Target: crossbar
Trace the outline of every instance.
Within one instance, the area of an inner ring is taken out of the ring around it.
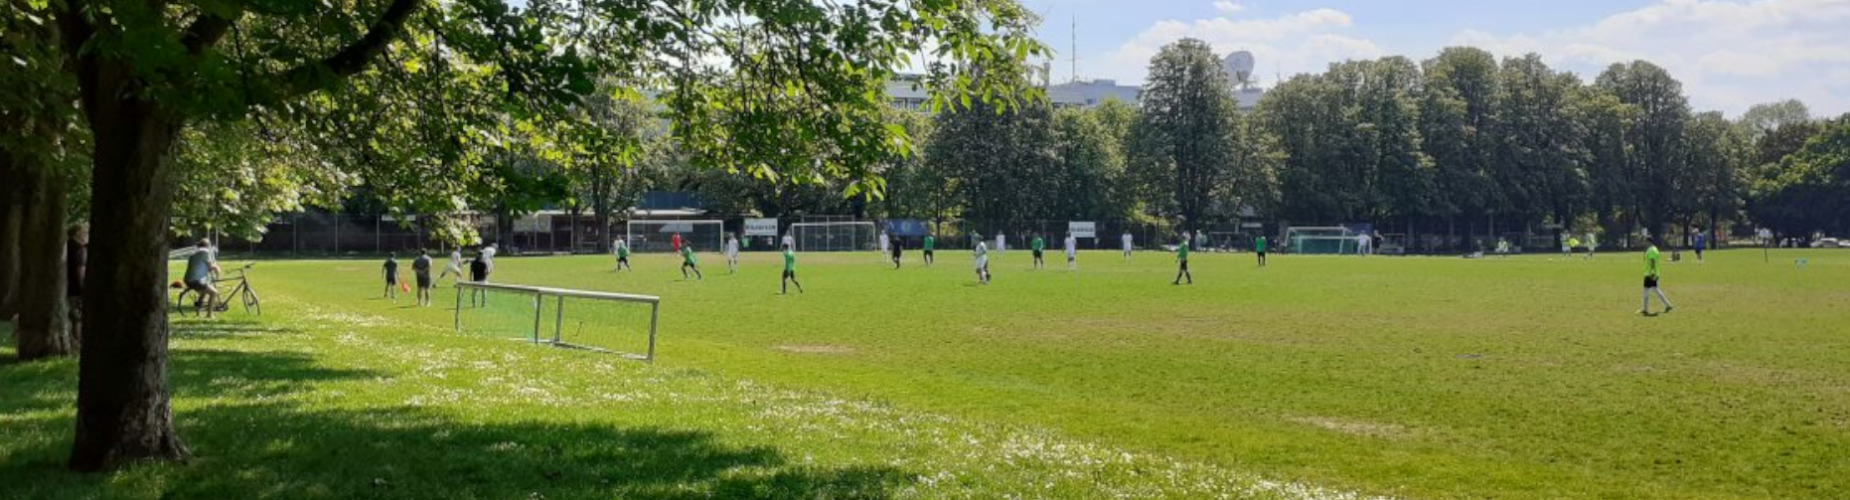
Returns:
[[[541,304],[544,297],[557,297],[556,314],[552,345],[563,347],[576,347],[563,343],[560,338],[563,319],[563,299],[568,297],[643,303],[651,305],[647,351],[640,359],[651,363],[655,357],[659,319],[660,296],[616,293],[482,282],[467,282],[458,280],[455,284],[457,296],[457,306],[454,312],[455,331],[462,331],[462,297],[468,288],[532,294],[534,299],[534,324],[532,335],[534,342],[540,343]]]

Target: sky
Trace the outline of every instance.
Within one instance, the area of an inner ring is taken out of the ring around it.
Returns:
[[[1077,54],[1076,75],[1084,79],[1113,79],[1125,84],[1141,84],[1150,58],[1164,45],[1187,36],[1207,40],[1221,54],[1244,49],[1256,54],[1259,83],[1265,87],[1293,74],[1320,71],[1333,61],[1396,55],[1423,61],[1447,46],[1472,45],[1505,57],[1537,52],[1554,68],[1573,71],[1589,81],[1611,63],[1642,59],[1664,66],[1681,82],[1696,111],[1719,110],[1734,118],[1754,104],[1797,97],[1818,117],[1850,113],[1850,0],[1322,0],[1017,0],[1044,17],[1038,35],[1056,52],[1053,77],[1060,82],[1075,74],[1071,57]]]

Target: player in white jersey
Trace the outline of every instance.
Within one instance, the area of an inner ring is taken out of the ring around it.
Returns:
[[[988,284],[990,276],[988,268],[988,245],[979,238],[973,251],[975,258],[975,271],[981,284]]]
[[[738,266],[740,249],[739,244],[739,240],[735,234],[729,233],[728,232],[724,247],[724,253],[728,262],[729,270],[729,274],[735,274]]]
[[[1069,231],[1064,240],[1064,248],[1069,270],[1076,269],[1076,237]]]
[[[1122,234],[1121,239],[1122,251],[1124,259],[1128,259],[1131,257],[1133,250],[1133,236],[1128,230]]]
[[[445,268],[439,275],[439,279],[454,274],[459,277],[457,279],[462,279],[466,276],[462,269],[463,261],[459,247],[452,250]]]

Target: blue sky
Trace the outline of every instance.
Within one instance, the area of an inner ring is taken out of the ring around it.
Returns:
[[[1755,103],[1795,97],[1806,102],[1817,116],[1850,113],[1850,0],[1556,0],[1552,1],[1466,0],[1352,1],[1250,0],[1019,0],[1045,18],[1039,34],[1058,54],[1053,75],[1060,81],[1071,75],[1072,24],[1078,23],[1078,76],[1085,78],[1106,78],[1134,84],[1142,81],[1149,57],[1162,45],[1188,35],[1206,40],[1222,52],[1245,49],[1257,53],[1260,84],[1270,86],[1277,75],[1316,71],[1337,60],[1397,54],[1424,60],[1449,45],[1474,45],[1508,57],[1536,51],[1557,68],[1573,70],[1589,80],[1609,63],[1641,58],[1664,65],[1680,79],[1697,110],[1721,110],[1733,116]]]

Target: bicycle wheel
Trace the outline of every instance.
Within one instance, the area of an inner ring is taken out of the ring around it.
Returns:
[[[196,308],[186,306],[186,298],[188,294],[194,292],[190,289],[182,289],[176,297],[174,304],[175,308],[181,316],[185,316],[189,315],[189,311],[196,312]]]

